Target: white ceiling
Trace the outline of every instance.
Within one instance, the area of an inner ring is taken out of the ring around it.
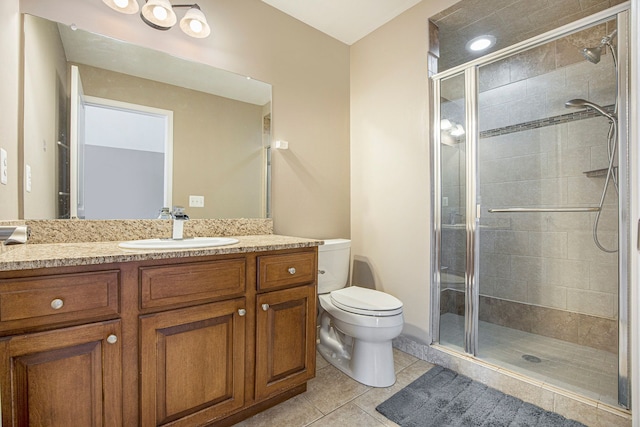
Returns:
[[[348,45],[352,44],[421,1],[422,0],[261,0],[264,2],[301,21],[339,40]]]

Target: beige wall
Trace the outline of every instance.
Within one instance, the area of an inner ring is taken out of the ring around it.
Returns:
[[[354,256],[366,259],[372,268],[377,288],[398,297],[404,304],[405,328],[403,333],[425,342],[429,340],[430,200],[429,107],[427,69],[428,35],[428,17],[454,4],[454,0],[422,1],[351,47],[351,212],[352,252]]]
[[[28,19],[24,23],[26,35],[24,49],[25,69],[30,71],[24,75],[24,126],[23,130],[24,140],[24,164],[31,166],[31,191],[27,191],[26,185],[23,193],[24,215],[26,219],[56,218],[57,188],[56,173],[59,109],[60,96],[66,97],[67,66],[61,41],[56,24],[40,20]]]
[[[166,32],[156,31],[143,24],[138,15],[122,15],[111,10],[100,1],[70,0],[21,0],[21,10],[66,24],[75,23],[78,27],[160,50],[255,78],[273,84],[273,139],[289,140],[289,150],[273,152],[273,212],[275,233],[321,238],[349,237],[349,47],[257,0],[202,0],[198,2],[210,22],[213,34],[205,40],[190,39],[177,28]]]
[[[0,219],[14,219],[18,217],[18,120],[19,54],[20,17],[18,0],[2,0],[0,6],[0,53],[3,63],[0,69],[0,112],[0,147],[8,152],[8,185],[0,185]],[[6,42],[14,39],[16,42]]]

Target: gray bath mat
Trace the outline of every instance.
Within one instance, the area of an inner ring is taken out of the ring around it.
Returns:
[[[472,380],[440,366],[436,366],[381,404],[376,409],[386,417],[403,427],[483,426],[490,427],[506,426],[571,427],[585,426],[577,421],[569,420],[558,414],[550,412]]]

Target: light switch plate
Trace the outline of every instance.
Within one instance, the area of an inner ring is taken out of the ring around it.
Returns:
[[[4,149],[0,149],[0,184],[6,185],[8,182],[8,166],[7,151]]]
[[[204,196],[189,195],[189,207],[204,207]]]
[[[26,192],[31,192],[32,188],[32,182],[31,169],[30,165],[26,164],[25,167]]]

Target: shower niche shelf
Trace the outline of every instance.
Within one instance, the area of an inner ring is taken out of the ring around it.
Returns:
[[[602,169],[597,169],[583,172],[584,175],[589,178],[606,177],[608,171],[607,167]],[[616,174],[618,169],[619,168],[615,167],[613,169],[613,173]]]

